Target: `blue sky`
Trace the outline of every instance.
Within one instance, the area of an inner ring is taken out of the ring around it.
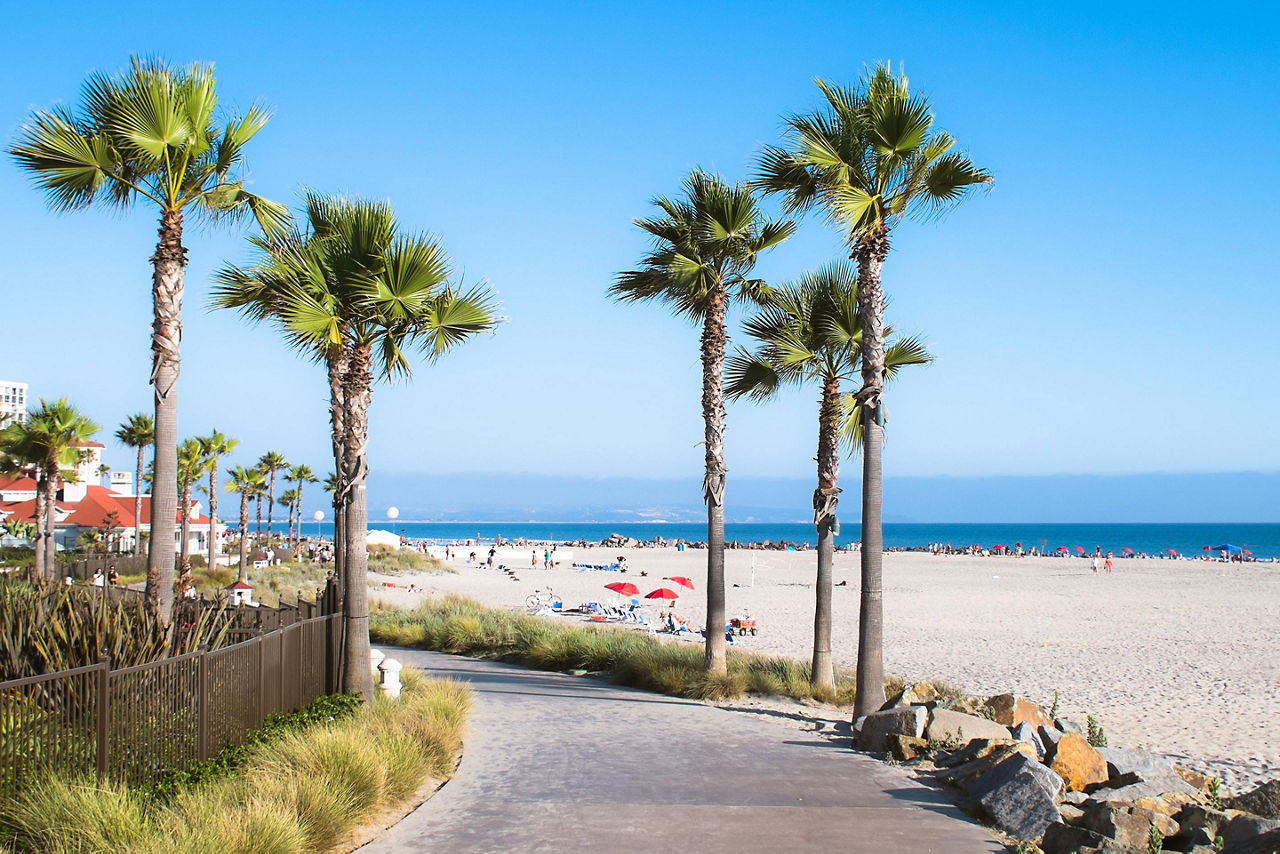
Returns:
[[[87,71],[122,67],[131,51],[216,62],[223,105],[241,109],[259,100],[277,112],[247,152],[256,192],[292,202],[303,187],[389,198],[406,226],[439,235],[468,279],[487,278],[501,295],[508,324],[417,375],[412,383],[375,392],[371,454],[374,471],[555,473],[573,476],[684,477],[701,466],[697,331],[657,307],[616,306],[604,294],[613,274],[634,265],[647,245],[631,222],[696,165],[744,179],[762,145],[778,139],[781,115],[817,106],[813,77],[852,82],[869,61],[892,59],[934,100],[938,120],[997,181],[939,223],[903,225],[885,270],[891,324],[928,339],[938,362],[904,377],[891,391],[886,473],[897,476],[1280,470],[1275,370],[1280,358],[1275,188],[1280,178],[1280,15],[1263,5],[623,3],[582,4],[446,3],[236,4],[157,16],[140,4],[64,5],[56,22],[35,5],[9,6],[0,46],[0,131],[11,141],[30,109],[75,100]],[[156,227],[153,212],[52,214],[11,161],[0,162],[0,272],[7,320],[0,377],[29,381],[34,395],[68,396],[107,427],[148,406],[149,263]],[[245,458],[273,449],[324,470],[328,451],[324,378],[266,331],[206,308],[210,272],[225,261],[246,259],[240,233],[190,232],[180,426],[188,434],[218,428],[241,439]],[[767,407],[746,403],[729,408],[728,463],[735,476],[810,477],[817,419],[813,392],[796,392]],[[778,282],[842,254],[840,235],[814,218],[757,269]]]

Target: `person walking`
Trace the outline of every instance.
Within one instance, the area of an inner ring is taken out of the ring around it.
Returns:
[[[1091,560],[1091,567],[1094,574],[1098,574],[1099,564],[1098,557],[1095,553]]]
[[[1104,565],[1106,574],[1111,574],[1113,567],[1112,552],[1108,552],[1105,559]]]

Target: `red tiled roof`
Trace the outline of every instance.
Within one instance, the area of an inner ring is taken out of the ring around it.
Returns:
[[[106,446],[102,443],[94,441],[87,441],[79,444],[79,447],[86,448],[105,448]]]
[[[56,524],[91,528],[101,527],[112,510],[116,511],[116,528],[134,528],[134,497],[117,495],[103,486],[86,486],[86,496],[82,501],[74,503],[58,502],[57,507],[70,515]],[[0,509],[9,517],[15,516],[25,521],[34,521],[35,511],[35,500],[19,502],[0,503]],[[150,496],[144,495],[142,499],[142,525],[150,525]],[[207,526],[211,520],[206,515],[195,514],[190,517],[190,525]],[[181,514],[175,513],[175,522],[180,524]]]
[[[20,475],[16,477],[8,480],[0,480],[0,492],[13,491],[32,491],[36,490],[38,485],[36,480],[26,475]]]

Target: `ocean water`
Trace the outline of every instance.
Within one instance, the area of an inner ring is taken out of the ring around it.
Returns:
[[[1259,559],[1280,558],[1280,524],[1245,523],[1237,524],[1087,524],[1041,523],[994,524],[925,523],[885,523],[883,540],[888,548],[918,548],[937,543],[965,546],[977,544],[988,548],[997,544],[1052,551],[1063,545],[1074,553],[1078,545],[1091,553],[1096,546],[1119,555],[1124,547],[1154,555],[1173,549],[1180,555],[1199,556],[1205,547],[1231,543],[1249,550]],[[369,527],[399,533],[408,538],[443,543],[477,539],[488,543],[500,536],[505,540],[578,541],[598,542],[614,533],[645,541],[660,536],[667,540],[705,541],[706,525],[695,523],[574,523],[515,522],[505,523],[411,522],[374,520]],[[795,543],[816,542],[815,530],[811,524],[726,523],[726,540],[745,543],[784,540]],[[858,524],[843,524],[836,543],[841,546],[859,540]],[[304,534],[332,535],[332,524],[303,523]]]

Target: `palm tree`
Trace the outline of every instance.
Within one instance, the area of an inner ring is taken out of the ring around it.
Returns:
[[[208,487],[204,490],[209,499],[208,568],[212,569],[216,566],[217,546],[215,535],[217,522],[217,501],[218,463],[221,456],[231,453],[238,445],[238,440],[228,437],[215,429],[209,436],[198,438],[207,461]]]
[[[38,473],[38,490],[43,495],[37,513],[43,513],[43,541],[37,548],[37,570],[45,580],[56,581],[55,505],[57,485],[60,480],[74,478],[74,472],[64,471],[64,466],[75,466],[79,460],[82,446],[98,431],[98,425],[83,415],[64,398],[51,402],[40,400],[39,407],[29,415],[25,427],[25,439],[15,443],[16,447],[25,448],[39,458]],[[45,551],[42,563],[39,558],[39,550]]]
[[[276,503],[288,510],[288,533],[286,539],[286,545],[291,547],[293,535],[293,523],[295,507],[298,497],[298,490],[295,488],[284,491],[276,500]]]
[[[134,531],[133,554],[137,556],[140,552],[142,539],[141,533],[142,495],[145,463],[145,450],[153,444],[155,438],[154,421],[152,416],[140,413],[129,417],[115,432],[115,438],[127,447],[135,448],[137,453],[134,512]],[[149,561],[147,585],[146,589],[149,603],[154,610],[159,603],[151,598],[159,589],[159,576],[153,579]]]
[[[299,464],[291,467],[286,476],[287,480],[296,485],[297,498],[296,502],[297,520],[296,538],[299,542],[301,538],[301,507],[304,484],[309,483],[315,483],[319,482],[310,468],[304,464]],[[291,531],[293,526],[292,515],[291,513]]]
[[[240,310],[253,319],[275,321],[293,346],[326,366],[330,388],[330,415],[342,510],[345,635],[343,689],[371,696],[372,684],[368,666],[367,513],[366,487],[369,408],[374,380],[409,375],[411,367],[404,348],[416,345],[430,362],[477,333],[491,331],[496,323],[492,292],[480,285],[464,290],[450,282],[450,264],[439,241],[424,235],[403,235],[388,204],[308,194],[305,201],[309,230],[276,245],[256,240],[262,258],[250,269],[226,268],[217,275],[215,304]]]
[[[909,214],[934,217],[976,186],[991,183],[991,175],[956,150],[953,137],[932,127],[933,117],[928,100],[910,92],[907,78],[880,64],[856,87],[844,88],[817,81],[826,103],[822,110],[786,119],[786,146],[767,146],[760,160],[757,184],[767,193],[783,193],[787,211],[802,212],[818,207],[844,231],[852,260],[857,264],[858,303],[863,333],[861,345],[861,386],[855,397],[862,406],[863,436],[861,594],[855,715],[867,714],[883,704],[882,471],[883,412],[882,391],[886,373],[881,270],[890,246],[891,231]]]
[[[179,556],[179,589],[184,589],[190,582],[191,570],[189,550],[190,517],[193,484],[205,473],[207,461],[201,440],[195,438],[187,438],[179,445],[177,451],[179,486],[181,500],[179,512],[181,538]]]
[[[268,479],[267,526],[266,530],[268,543],[270,543],[273,514],[273,507],[275,503],[275,496],[274,489],[277,472],[288,468],[290,463],[280,454],[270,450],[259,459],[258,467]]]
[[[229,480],[225,488],[228,493],[238,492],[240,496],[239,533],[239,565],[238,580],[244,582],[248,581],[247,555],[248,533],[248,504],[250,497],[260,495],[264,480],[262,474],[255,468],[247,468],[243,466],[236,466],[228,474]]]
[[[129,68],[117,74],[93,73],[84,84],[79,112],[60,107],[34,112],[9,151],[20,167],[31,173],[55,210],[73,210],[98,204],[125,208],[140,197],[152,203],[160,214],[158,244],[151,258],[153,311],[151,383],[154,389],[156,479],[151,502],[151,534],[148,552],[148,600],[165,626],[169,624],[173,602],[174,536],[177,512],[177,383],[179,375],[182,297],[187,251],[183,243],[184,217],[189,211],[209,220],[237,219],[251,213],[266,234],[281,234],[287,227],[288,209],[247,191],[242,180],[244,147],[268,121],[270,113],[257,105],[241,115],[215,120],[217,101],[212,65],[192,64],[179,69],[156,59],[132,59]]]
[[[44,511],[44,492],[39,483],[41,465],[44,455],[29,419],[25,421],[12,421],[0,431],[0,473],[8,475],[21,475],[33,470],[37,479],[37,487],[33,509],[33,523],[26,523],[31,525],[30,536],[25,538],[31,540],[34,554],[34,570],[37,578],[45,579],[45,551],[43,547],[46,518]]]
[[[675,313],[701,325],[702,399],[705,439],[704,499],[708,509],[708,555],[706,643],[705,668],[711,672],[726,673],[724,558],[724,496],[727,472],[723,452],[725,420],[722,374],[727,343],[726,310],[733,300],[761,303],[769,291],[763,280],[748,278],[760,253],[783,242],[795,231],[792,222],[766,222],[749,187],[731,184],[699,170],[684,179],[684,199],[655,198],[654,203],[663,215],[635,223],[654,238],[655,249],[643,258],[641,269],[618,274],[609,294],[622,302],[656,300],[667,303]]]
[[[860,407],[851,394],[841,394],[841,385],[858,377],[862,334],[856,296],[858,279],[852,265],[838,261],[775,290],[768,305],[744,325],[747,333],[759,343],[754,354],[741,350],[730,358],[726,369],[726,394],[733,400],[747,395],[761,402],[772,397],[782,385],[816,383],[821,390],[818,424],[817,470],[818,482],[813,498],[817,543],[816,599],[811,683],[818,688],[834,689],[834,670],[831,652],[831,615],[832,575],[838,495],[839,444],[854,448],[861,442]],[[886,368],[891,378],[902,366],[927,363],[931,358],[920,341],[912,338],[893,341],[885,351]]]

